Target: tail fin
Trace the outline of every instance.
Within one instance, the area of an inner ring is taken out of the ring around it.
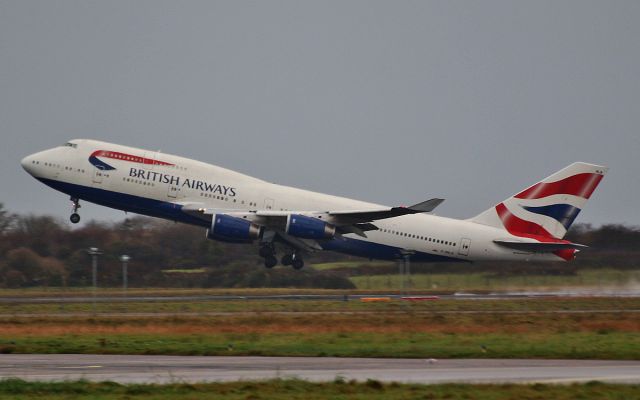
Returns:
[[[607,171],[607,167],[580,162],[576,162],[557,172],[528,188],[503,201],[494,207],[469,220],[477,223],[505,229],[512,235],[537,239],[542,238],[549,238],[562,239],[573,222]]]

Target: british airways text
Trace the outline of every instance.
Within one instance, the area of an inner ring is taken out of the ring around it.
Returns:
[[[205,192],[216,193],[224,196],[235,197],[236,195],[236,188],[217,184],[214,184],[199,180],[186,178],[182,179],[177,176],[136,168],[130,168],[129,176],[135,178],[155,182],[168,184],[198,190]]]

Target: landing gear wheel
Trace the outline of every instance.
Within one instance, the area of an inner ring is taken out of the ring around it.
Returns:
[[[285,254],[281,259],[281,264],[285,266],[292,265],[293,263],[293,255],[291,254]]]
[[[72,213],[70,217],[70,221],[75,224],[79,222],[80,220],[80,216],[77,212],[80,207],[81,207],[79,203],[79,199],[78,199],[74,197],[69,198],[72,202]]]
[[[275,256],[271,255],[272,256],[265,257],[264,264],[266,268],[270,269],[276,266],[278,262],[277,258]]]
[[[265,258],[269,257],[273,257],[275,253],[275,250],[272,245],[264,245],[260,247],[259,252],[259,256]]]
[[[304,267],[304,263],[303,259],[297,257],[293,260],[292,264],[293,268],[297,270],[299,270]]]

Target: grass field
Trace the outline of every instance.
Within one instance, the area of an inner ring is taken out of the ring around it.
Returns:
[[[210,356],[222,355],[283,356],[387,357],[418,358],[472,358],[623,359],[640,360],[640,341],[637,333],[610,332],[600,335],[586,332],[576,332],[549,334],[522,334],[515,336],[511,334],[499,333],[466,334],[460,333],[395,333],[391,334],[369,333],[316,333],[302,336],[298,333],[206,333],[195,334],[164,333],[93,333],[75,334],[25,335],[15,338],[1,340],[0,352],[44,354],[48,353],[81,354],[201,355]],[[160,330],[155,326],[151,329]]]
[[[366,266],[376,267],[377,266],[385,266],[394,265],[393,263],[386,261],[365,261],[367,262],[359,261],[341,261],[337,262],[313,264],[312,267],[317,270],[328,270],[340,268],[353,268],[365,265]]]
[[[39,314],[104,313],[130,313],[134,312],[153,313],[171,313],[182,314],[187,313],[264,312],[398,312],[425,311],[480,311],[484,312],[497,311],[501,312],[514,311],[518,312],[527,311],[559,311],[574,310],[578,311],[591,310],[640,310],[640,297],[612,297],[608,298],[596,297],[584,297],[509,299],[489,301],[465,300],[463,296],[459,299],[447,299],[423,302],[410,302],[398,300],[381,303],[365,303],[353,298],[349,301],[311,300],[238,300],[216,301],[164,301],[142,302],[132,298],[125,302],[96,302],[94,306],[91,302],[69,303],[49,303],[46,299],[38,303],[0,303],[0,314],[8,315],[23,314]]]
[[[546,385],[542,384],[524,385],[477,385],[455,384],[428,385],[408,384],[385,384],[371,380],[363,383],[347,382],[338,379],[330,383],[314,383],[298,380],[275,380],[260,382],[211,383],[205,384],[133,385],[123,385],[107,382],[103,383],[75,382],[53,383],[30,383],[18,380],[10,380],[0,381],[0,399],[102,399],[106,400],[117,399],[145,400],[150,399],[213,399],[226,400],[295,399],[312,400],[318,399],[389,400],[399,399],[496,400],[549,400],[572,400],[576,399],[589,400],[628,400],[640,398],[640,385],[622,385],[591,382],[585,384],[563,385]]]
[[[640,270],[620,270],[604,269],[588,269],[578,270],[576,275],[517,275],[499,276],[489,272],[469,273],[452,273],[412,274],[409,283],[409,287],[416,290],[449,291],[493,291],[516,290],[550,290],[568,288],[623,288],[640,290]],[[375,275],[355,276],[350,278],[357,288],[363,290],[381,290],[396,289],[402,286],[398,273],[392,275]]]
[[[393,301],[382,303],[365,303],[358,301],[277,300],[175,301],[112,303],[86,303],[52,304],[45,302],[38,304],[0,303],[0,353],[78,353],[123,354],[359,356],[363,357],[508,358],[524,357],[545,358],[640,359],[640,298],[569,297],[480,301],[467,299],[420,302]],[[149,314],[127,316],[133,312]]]
[[[412,274],[409,283],[409,289],[422,293],[451,293],[464,291],[485,293],[490,292],[575,289],[581,288],[614,290],[635,290],[640,292],[640,269],[623,270],[608,268],[580,269],[573,275],[499,275],[494,272],[483,272]],[[353,276],[349,278],[356,286],[355,290],[300,289],[290,288],[228,288],[222,289],[182,288],[130,288],[127,292],[127,296],[173,296],[206,295],[287,295],[364,293],[374,291],[397,292],[403,287],[399,275],[394,273],[378,275],[368,274]],[[0,297],[73,296],[91,296],[94,292],[90,288],[82,287],[60,288],[56,287],[48,288],[36,287],[21,289],[0,289]],[[325,270],[363,267],[371,267],[374,271],[376,266],[390,266],[389,262],[364,262],[350,261],[312,265],[314,269]],[[121,296],[124,292],[118,288],[100,288],[94,293],[99,296]]]
[[[114,316],[98,315],[45,317],[42,313],[32,317],[5,315],[0,321],[0,352],[11,353],[177,354],[190,355],[270,355],[457,358],[464,357],[505,358],[525,357],[546,358],[640,359],[640,336],[639,299],[570,298],[556,299],[486,301],[463,300],[440,302],[410,303],[396,302],[380,304],[375,303],[295,301],[269,303],[253,302],[212,302],[198,306],[219,307],[229,312],[253,309],[253,313],[203,315],[179,313],[145,317],[120,315]],[[173,307],[176,303],[141,303],[142,306]]]
[[[180,296],[213,295],[230,295],[235,296],[264,295],[296,295],[315,294],[319,293],[324,294],[343,294],[346,290],[318,289],[276,288],[157,288],[153,287],[147,288],[141,288],[131,287],[125,292],[129,296],[165,296],[169,297]],[[92,296],[94,292],[91,287],[33,287],[31,288],[22,288],[16,289],[0,288],[0,298],[39,297],[53,297],[57,296],[76,297],[81,297]],[[105,296],[122,296],[124,293],[122,289],[117,287],[98,287],[95,293],[98,297]]]
[[[598,269],[578,269],[575,275],[501,275],[494,272],[481,272],[412,274],[408,286],[411,290],[423,293],[488,292],[577,289],[582,288],[612,290],[635,290],[640,292],[640,269],[630,269],[598,268]],[[131,288],[126,292],[131,296],[153,295],[164,296],[205,295],[267,295],[290,294],[337,294],[379,291],[391,292],[401,290],[402,284],[400,276],[396,273],[384,275],[357,275],[349,278],[356,286],[356,290],[299,289],[291,288],[227,288],[223,289]],[[89,288],[45,288],[40,287],[23,289],[0,289],[0,297],[67,296],[91,296],[94,292]],[[324,270],[356,268],[363,266],[375,268],[391,264],[383,262],[368,262],[347,261],[312,265],[314,269]],[[96,292],[97,296],[123,295],[122,290],[118,288],[99,288]]]

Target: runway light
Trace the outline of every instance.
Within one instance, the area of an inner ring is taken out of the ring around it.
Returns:
[[[90,247],[86,252],[91,256],[92,260],[92,299],[93,297],[92,306],[92,310],[95,311],[95,301],[97,285],[97,259],[99,255],[104,253],[98,249],[100,248],[94,247]]]
[[[125,295],[128,285],[128,280],[127,267],[128,263],[131,258],[131,257],[125,254],[120,256],[120,260],[122,263],[122,272],[123,286],[123,290],[125,291]]]

